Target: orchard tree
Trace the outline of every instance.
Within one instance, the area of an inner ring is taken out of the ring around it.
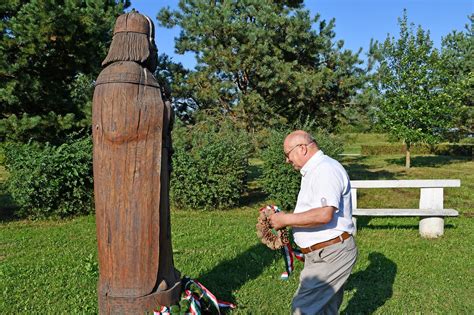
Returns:
[[[162,9],[158,15],[158,20],[166,27],[180,26],[182,31],[176,42],[176,51],[182,54],[190,51],[195,54],[197,62],[196,70],[185,75],[181,91],[186,96],[174,95],[188,102],[197,109],[195,113],[203,112],[210,113],[217,112],[229,115],[249,131],[253,131],[269,123],[293,123],[310,118],[332,131],[342,118],[341,113],[362,83],[363,70],[357,53],[342,49],[344,41],[336,41],[334,32],[335,20],[328,21],[320,20],[319,14],[311,18],[308,11],[303,8],[303,0],[275,1],[249,0],[204,0],[186,1],[180,0],[178,10]]]
[[[474,25],[473,27],[474,16],[470,16],[464,32],[453,31],[443,38],[441,50],[442,65],[447,93],[453,97],[453,106],[459,110],[456,121],[456,129],[458,132],[458,136],[462,136],[474,133],[474,71]]]
[[[419,25],[415,32],[413,24],[408,24],[406,9],[402,18],[399,18],[400,33],[398,39],[388,36],[384,43],[380,44],[376,53],[380,61],[376,71],[377,89],[381,96],[378,114],[382,128],[388,132],[392,139],[403,140],[406,146],[406,167],[410,168],[410,150],[415,143],[426,143],[433,144],[442,140],[445,131],[453,126],[454,117],[456,110],[453,106],[452,97],[447,93],[442,68],[442,60],[438,51],[434,48],[429,36],[429,32],[425,32]]]
[[[26,142],[31,138],[42,141],[57,141],[61,136],[61,131],[88,126],[88,108],[92,94],[93,82],[101,68],[101,63],[107,52],[107,48],[112,36],[112,31],[115,19],[130,4],[128,0],[67,0],[63,1],[51,0],[47,1],[41,0],[5,0],[0,5],[0,25],[1,29],[0,46],[0,138]]]

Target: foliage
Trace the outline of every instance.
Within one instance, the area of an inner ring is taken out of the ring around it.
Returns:
[[[6,123],[0,124],[0,138],[7,138],[22,141],[33,139],[61,142],[65,139],[57,139],[61,131],[69,132],[73,129],[79,129],[88,123],[89,102],[92,96],[92,83],[101,68],[101,64],[112,35],[111,31],[116,17],[130,4],[128,0],[107,1],[103,0],[80,1],[76,0],[58,1],[29,0],[25,1],[8,0],[0,5],[0,119],[9,119]],[[39,137],[37,130],[39,125],[47,127]],[[73,123],[64,125],[59,122],[72,119]],[[14,129],[16,124],[24,125],[26,128]],[[50,119],[52,114],[56,119]]]
[[[474,144],[474,137],[467,137],[462,139],[458,142],[461,144]]]
[[[55,142],[65,138],[68,131],[70,132],[75,123],[75,115],[71,113],[64,115],[59,115],[52,111],[47,114],[42,116],[30,116],[29,114],[25,113],[18,117],[17,115],[13,114],[4,119],[0,120],[0,135],[5,141],[26,143],[31,140],[42,142],[46,142],[51,139]]]
[[[263,150],[262,154],[263,166],[263,172],[261,182],[263,189],[278,206],[285,210],[289,210],[294,208],[300,185],[301,177],[300,173],[294,170],[290,164],[285,163],[285,157],[283,151],[283,142],[285,137],[292,130],[286,129],[280,130],[273,130],[269,138],[269,144],[267,148]],[[316,140],[319,146],[326,155],[336,158],[339,153],[342,153],[342,144],[339,139],[321,130],[315,130],[311,133]]]
[[[185,126],[178,124],[173,132],[173,145],[174,151],[172,159],[173,170],[171,178],[171,200],[178,207],[197,209],[201,208],[208,209],[222,209],[237,205],[245,188],[245,180],[248,172],[249,142],[246,133],[235,128],[231,122],[224,118],[220,121],[212,118],[192,126]]]
[[[257,0],[235,1],[187,1],[181,0],[178,10],[162,9],[158,15],[158,19],[164,27],[179,26],[182,31],[176,42],[177,53],[193,52],[198,60],[196,69],[180,77],[178,87],[172,85],[172,89],[179,91],[178,97],[193,108],[211,110],[214,114],[229,113],[248,131],[253,132],[270,124],[278,125],[282,118],[291,123],[304,120],[307,116],[318,117],[318,124],[332,130],[342,118],[341,113],[363,82],[364,71],[358,66],[362,63],[357,54],[342,49],[343,41],[335,41],[335,20],[327,21],[321,20],[319,14],[312,19],[300,0],[286,1],[261,1]]]
[[[454,144],[443,143],[439,144],[433,145],[432,146],[424,144],[418,144],[412,146],[411,153],[416,154],[426,154],[449,155],[468,156],[472,156],[472,144]],[[388,144],[370,145],[361,145],[361,155],[381,155],[398,154],[402,154],[406,152],[406,148],[404,145]]]
[[[290,165],[285,163],[285,158],[282,150],[283,140],[288,132],[284,131],[274,131],[269,138],[269,145],[262,153],[262,159],[264,162],[261,183],[262,188],[279,207],[284,210],[288,210],[293,209],[299,189],[300,183],[300,174],[293,169]]]
[[[344,146],[344,154],[361,154],[361,145],[372,144],[389,144],[388,138],[386,134],[374,133],[346,133],[342,134],[339,134],[343,142]]]
[[[383,155],[400,154],[404,154],[406,151],[406,146],[402,144],[378,144],[374,145],[371,144],[367,145],[361,145],[361,155]],[[430,154],[429,146],[413,145],[411,149],[411,153],[416,154]]]
[[[382,126],[394,139],[403,140],[407,148],[407,167],[410,167],[409,152],[411,145],[421,142],[433,144],[442,140],[444,132],[453,126],[453,119],[458,103],[455,97],[447,92],[442,69],[442,61],[437,50],[433,48],[429,35],[419,26],[414,34],[413,25],[408,25],[407,14],[405,10],[403,17],[399,19],[400,33],[398,39],[387,37],[384,43],[380,45],[375,53],[381,62],[376,70],[376,87],[382,98],[380,104],[378,115]]]
[[[93,189],[92,166],[92,144],[90,136],[75,140],[71,140],[59,146],[32,144],[16,144],[12,143],[4,145],[5,155],[5,166],[9,174],[7,181],[7,188],[15,202],[19,206],[18,215],[36,218],[54,216],[63,217],[71,215],[88,213],[92,211],[92,195]]]
[[[377,48],[378,43],[371,40],[369,48],[366,81],[362,89],[353,97],[349,106],[345,108],[343,113],[345,120],[338,129],[338,133],[343,133],[366,132],[370,131],[375,132],[379,131],[382,132],[384,131],[379,128],[377,112],[380,106],[381,98],[380,94],[373,85],[372,82],[376,81],[376,74],[373,70],[375,59],[374,52]]]
[[[180,120],[186,123],[196,123],[193,114],[197,109],[197,105],[192,100],[192,91],[188,90],[185,83],[190,71],[184,68],[181,63],[175,63],[167,54],[160,54],[158,57],[158,65],[154,75],[157,79],[160,85],[166,87],[170,92],[175,113]]]
[[[474,16],[470,16],[465,32],[458,32],[454,31],[443,38],[441,50],[442,65],[447,93],[455,97],[459,104],[458,106],[459,112],[455,119],[456,129],[458,137],[468,134],[474,134],[474,50],[473,46],[474,24],[473,26]]]

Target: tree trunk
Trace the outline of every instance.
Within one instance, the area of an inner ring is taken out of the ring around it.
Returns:
[[[409,169],[411,165],[410,148],[411,147],[410,143],[406,143],[406,162],[405,166],[408,170]]]

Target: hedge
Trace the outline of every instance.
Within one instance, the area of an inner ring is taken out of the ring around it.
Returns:
[[[59,146],[35,144],[31,143],[27,144],[9,143],[4,145],[5,167],[9,173],[6,185],[7,189],[15,203],[19,206],[16,215],[37,218],[54,216],[61,217],[72,215],[89,213],[93,211],[92,140],[88,137],[69,141]]]
[[[411,154],[426,154],[449,155],[472,156],[472,152],[473,144],[449,144],[444,143],[432,146],[424,144],[420,144],[412,146],[411,151],[410,149]],[[361,155],[380,155],[401,154],[405,154],[406,149],[406,145],[394,144],[388,144],[384,145],[361,145]]]
[[[192,126],[177,125],[173,133],[173,144],[174,152],[172,158],[173,170],[171,174],[171,200],[175,207],[194,209],[228,209],[238,204],[246,187],[245,182],[248,170],[248,162],[250,151],[250,142],[246,133],[234,127],[232,122],[224,119],[220,121],[209,120]]]

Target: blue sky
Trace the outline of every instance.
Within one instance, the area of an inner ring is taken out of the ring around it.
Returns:
[[[361,47],[363,48],[363,57],[369,46],[371,38],[381,41],[385,40],[388,34],[397,37],[399,30],[396,18],[402,16],[403,8],[407,9],[409,22],[419,25],[424,29],[430,31],[430,36],[436,47],[440,47],[442,37],[454,30],[463,31],[465,25],[469,21],[467,16],[474,13],[474,0],[357,0],[305,0],[305,7],[310,10],[312,16],[319,12],[322,19],[330,20],[332,18],[336,18],[336,39],[343,39],[345,43],[344,47],[356,51]],[[160,28],[156,20],[156,16],[160,9],[167,6],[173,8],[177,7],[178,0],[133,0],[130,9],[134,8],[140,12],[154,19],[156,30],[156,42],[159,52],[168,54],[176,62],[181,62],[186,68],[193,68],[195,63],[193,54],[177,55],[174,51],[174,38],[179,36],[179,28],[172,29]]]

